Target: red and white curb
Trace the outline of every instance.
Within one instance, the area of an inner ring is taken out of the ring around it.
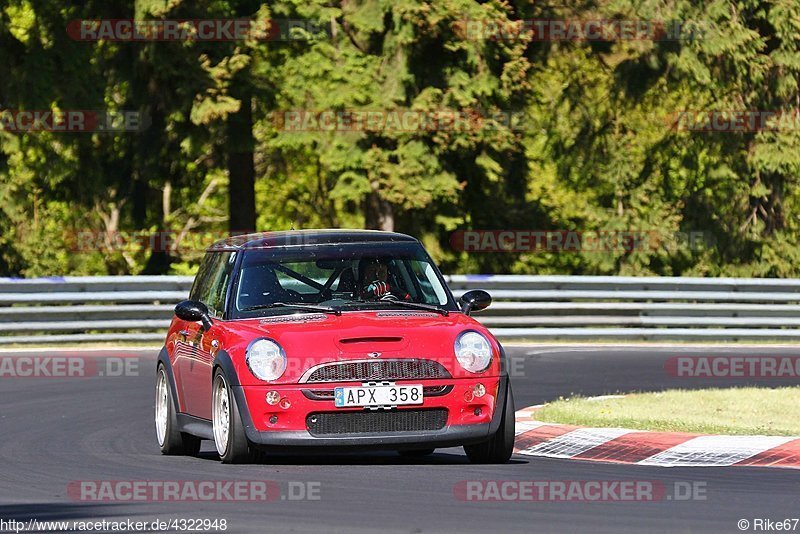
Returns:
[[[695,467],[750,466],[791,468],[800,469],[800,437],[702,435],[686,433],[654,432],[615,428],[592,428],[536,421],[533,416],[536,406],[516,412],[516,431],[515,452],[522,455],[633,464],[664,467]]]

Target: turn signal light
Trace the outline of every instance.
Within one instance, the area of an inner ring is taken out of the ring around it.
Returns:
[[[266,394],[266,401],[268,404],[273,406],[279,403],[281,398],[279,392],[275,391],[271,391]]]

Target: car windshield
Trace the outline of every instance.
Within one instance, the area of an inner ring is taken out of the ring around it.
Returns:
[[[232,319],[312,311],[336,313],[343,311],[370,309],[428,309],[444,313],[457,309],[449,292],[425,250],[417,243],[360,243],[248,249],[243,252],[239,275],[232,292]]]

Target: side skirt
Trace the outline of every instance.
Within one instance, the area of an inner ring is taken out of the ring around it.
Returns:
[[[213,440],[213,428],[212,421],[198,418],[187,414],[177,413],[177,420],[179,431],[193,435],[202,438],[202,439]]]

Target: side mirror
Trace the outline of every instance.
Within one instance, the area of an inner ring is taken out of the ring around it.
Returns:
[[[203,302],[192,300],[184,300],[177,304],[175,308],[175,315],[182,320],[195,322],[199,321],[202,322],[203,328],[207,331],[212,325],[212,323],[207,306]]]
[[[474,311],[480,311],[486,309],[491,304],[492,300],[491,296],[485,290],[472,290],[465,293],[459,300],[460,305],[463,312],[468,315]]]

